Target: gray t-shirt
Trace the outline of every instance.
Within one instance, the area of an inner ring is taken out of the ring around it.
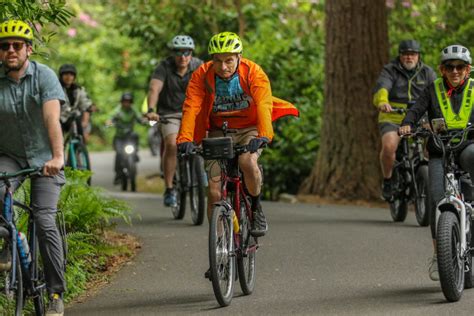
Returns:
[[[153,72],[152,79],[157,79],[164,82],[163,88],[159,95],[158,106],[158,114],[163,115],[183,112],[182,111],[182,105],[185,99],[185,93],[193,71],[197,69],[203,62],[200,59],[193,57],[190,62],[187,73],[182,77],[177,73],[177,69],[175,64],[174,57],[169,57],[162,61]]]
[[[65,97],[63,90],[56,75],[51,69],[44,65],[33,61],[30,61],[25,73],[18,83],[5,74],[5,69],[0,66],[0,153],[11,157],[17,161],[22,167],[42,167],[48,160],[52,159],[52,153],[48,133],[43,120],[43,104],[48,101],[53,100],[59,100],[62,105],[64,103]]]

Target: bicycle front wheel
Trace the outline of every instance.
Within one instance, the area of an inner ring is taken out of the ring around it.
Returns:
[[[0,297],[0,302],[3,303],[2,307],[5,311],[5,315],[12,315],[21,316],[24,304],[23,281],[19,253],[18,255],[18,251],[13,251],[16,257],[15,262],[16,274],[14,278],[12,271],[12,267],[0,271],[0,288],[6,300],[2,300]],[[0,253],[4,249],[11,253],[11,248],[9,248],[10,244],[3,240],[0,240]]]
[[[416,220],[420,226],[428,226],[430,217],[430,204],[428,195],[429,191],[428,187],[429,181],[428,165],[421,165],[418,169],[416,176],[416,182],[415,184],[417,187],[418,196],[416,196],[415,205]]]
[[[85,145],[81,143],[78,143],[75,148],[75,157],[77,170],[86,170],[90,171],[91,169],[89,154]],[[91,185],[91,179],[90,177],[87,181],[88,184]]]
[[[177,204],[171,208],[174,219],[183,219],[185,214],[186,206],[186,189],[185,185],[186,173],[186,162],[182,159],[178,159],[177,167],[173,184],[176,190],[176,194]]]
[[[206,177],[203,164],[202,158],[199,156],[193,156],[190,160],[191,171],[190,173],[191,177],[190,188],[190,198],[191,212],[192,220],[195,225],[202,225],[204,218],[206,204],[205,201],[205,183],[204,177]]]
[[[235,260],[233,242],[232,219],[231,212],[223,206],[219,205],[214,207],[210,224],[209,235],[209,255],[211,278],[213,288],[216,299],[222,307],[230,305],[233,296],[235,273]]]
[[[463,255],[461,252],[460,227],[458,219],[456,215],[450,211],[446,211],[441,214],[439,218],[437,234],[437,245],[438,267],[441,286],[444,295],[448,301],[452,302],[457,301],[461,298],[464,287],[464,264]]]
[[[237,263],[239,279],[242,291],[246,296],[252,293],[255,287],[256,277],[256,261],[257,239],[250,235],[250,230],[251,228],[249,219],[247,213],[247,209],[243,201],[241,201],[240,222],[240,233],[241,245],[240,254],[237,259]]]
[[[391,216],[394,222],[402,222],[406,219],[408,208],[407,202],[406,198],[404,194],[405,186],[402,175],[400,173],[399,168],[395,168],[393,172],[392,179],[392,185],[395,192],[393,200],[390,203],[390,208]]]

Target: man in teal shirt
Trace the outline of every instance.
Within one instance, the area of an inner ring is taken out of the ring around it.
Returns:
[[[65,99],[62,88],[54,72],[46,66],[29,60],[32,50],[33,31],[28,24],[17,20],[11,20],[0,23],[0,171],[13,172],[30,167],[43,167],[43,175],[33,178],[31,182],[31,202],[38,231],[39,246],[44,265],[46,284],[50,299],[47,315],[63,315],[64,309],[61,295],[65,290],[63,246],[56,223],[57,204],[61,187],[65,181],[62,169],[64,164],[63,141],[60,123],[60,105]],[[0,253],[0,261],[12,260],[4,252],[2,257]],[[1,186],[0,193],[3,198],[5,189]],[[15,189],[21,184],[15,181]]]

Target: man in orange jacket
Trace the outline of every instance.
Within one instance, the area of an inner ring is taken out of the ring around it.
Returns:
[[[178,149],[181,153],[190,153],[194,148],[194,143],[200,143],[208,131],[208,137],[217,137],[222,136],[221,128],[224,122],[228,122],[228,128],[239,130],[232,135],[235,144],[248,145],[250,151],[239,156],[239,165],[244,175],[245,184],[252,199],[252,209],[254,213],[254,219],[251,230],[251,234],[256,237],[265,235],[268,228],[266,219],[260,204],[260,199],[262,176],[257,162],[261,151],[260,148],[271,141],[273,137],[272,118],[297,112],[294,106],[284,101],[272,97],[269,79],[260,66],[249,60],[242,57],[243,46],[241,40],[237,34],[229,32],[224,32],[213,36],[209,42],[208,53],[212,56],[212,60],[199,67],[193,74],[188,86],[184,103],[182,123],[177,139]],[[220,200],[220,169],[217,163],[207,163],[207,169],[209,180],[208,219],[213,204]],[[274,103],[281,112],[275,114]]]

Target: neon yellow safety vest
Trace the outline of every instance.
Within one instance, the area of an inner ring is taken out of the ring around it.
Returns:
[[[439,78],[434,81],[435,86],[435,90],[439,105],[446,123],[449,130],[456,129],[464,129],[467,125],[470,119],[472,111],[474,98],[473,99],[474,84],[474,79],[469,79],[467,83],[467,87],[464,91],[461,108],[457,114],[453,111],[451,103],[444,86],[443,78]]]

